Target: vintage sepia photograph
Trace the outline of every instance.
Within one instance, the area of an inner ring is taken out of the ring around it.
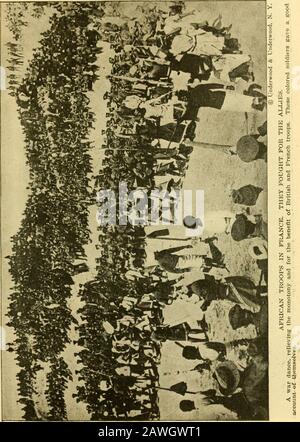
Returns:
[[[268,143],[267,26],[265,1],[202,1],[159,1],[1,2],[1,105],[2,205],[5,215],[2,220],[2,420],[13,421],[269,421],[268,229]]]

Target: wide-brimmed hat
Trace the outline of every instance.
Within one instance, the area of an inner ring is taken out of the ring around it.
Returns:
[[[259,187],[249,184],[251,185],[246,185],[237,190],[233,189],[231,193],[231,196],[234,203],[239,204],[243,204],[248,206],[251,205],[255,205],[258,197],[260,193],[261,193],[263,189]]]
[[[236,365],[231,361],[225,361],[218,364],[215,368],[213,373],[219,385],[220,392],[224,395],[231,395],[237,388],[239,384],[240,380],[240,375]]]
[[[230,310],[228,316],[229,321],[231,326],[234,330],[236,330],[241,327],[245,325],[244,316],[245,316],[244,311],[244,309],[239,305],[241,304],[235,304]]]
[[[231,230],[231,237],[236,241],[240,241],[247,238],[249,235],[253,234],[255,226],[252,222],[249,221],[246,217],[242,216],[237,216],[236,219],[232,225]]]

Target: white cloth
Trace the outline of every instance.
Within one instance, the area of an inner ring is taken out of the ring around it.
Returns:
[[[195,36],[183,35],[179,35],[175,36],[172,42],[171,48],[170,52],[175,56],[184,53],[191,53],[199,56],[202,55],[206,55],[211,56],[216,55],[220,55],[222,50],[224,46],[224,37],[220,37],[216,36],[210,32],[203,31]]]
[[[202,302],[189,302],[183,299],[177,299],[170,305],[166,305],[163,310],[164,323],[165,325],[174,326],[187,322],[187,323],[191,322],[200,321],[203,319],[203,313],[201,309]]]
[[[200,343],[196,345],[199,350],[200,354],[201,355],[203,359],[207,359],[211,361],[213,361],[217,359],[219,355],[219,352],[213,349],[208,348],[205,343]]]
[[[166,18],[165,21],[164,32],[168,35],[174,32],[180,28],[182,34],[188,34],[193,33],[196,29],[191,24],[203,25],[206,21],[209,25],[213,23],[215,19],[212,15],[206,14],[205,16],[201,13],[197,11],[193,11],[193,13],[181,18],[179,14],[172,15]]]
[[[216,36],[210,32],[204,32],[195,36],[196,40],[196,45],[195,49],[193,49],[192,53],[196,55],[206,55],[210,56],[217,55],[221,54],[224,46],[224,37],[220,36]]]
[[[253,107],[254,97],[236,93],[235,91],[226,91],[224,102],[221,109],[222,111],[243,112],[249,112],[247,113],[255,112],[255,109]]]
[[[164,28],[164,33],[168,35],[174,32],[179,28],[181,29],[183,25],[183,24],[178,13],[174,15],[169,16],[165,19]]]
[[[213,64],[214,68],[218,71],[220,71],[220,79],[224,81],[229,81],[229,72],[236,68],[242,64],[250,61],[251,59],[252,58],[248,55],[244,54],[224,54],[222,55],[213,57]]]
[[[141,107],[145,109],[146,111],[145,116],[143,117],[148,118],[154,117],[156,118],[160,118],[160,124],[162,125],[174,122],[174,110],[173,103],[159,104],[148,104],[146,101]]]

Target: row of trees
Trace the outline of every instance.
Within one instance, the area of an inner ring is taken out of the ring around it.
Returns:
[[[90,72],[101,49],[97,46],[98,35],[93,33],[93,39],[87,28],[90,19],[88,8],[81,8],[81,4],[73,4],[72,8],[60,8],[50,17],[50,29],[44,32],[16,95],[20,121],[23,129],[30,180],[28,185],[29,195],[20,229],[12,239],[12,254],[10,258],[10,270],[15,289],[10,296],[9,316],[16,338],[10,349],[16,352],[20,371],[18,375],[20,402],[23,406],[25,420],[39,419],[34,401],[36,375],[46,364],[48,368],[46,392],[48,407],[48,420],[61,420],[67,418],[64,394],[68,382],[71,378],[71,373],[62,356],[70,340],[69,331],[74,320],[69,304],[72,293],[73,277],[78,269],[74,264],[75,260],[85,258],[84,246],[89,241],[88,218],[88,206],[90,202],[89,177],[91,170],[88,136],[93,123],[93,115],[90,110],[87,93],[96,77]]]

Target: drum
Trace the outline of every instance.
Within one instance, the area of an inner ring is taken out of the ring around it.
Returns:
[[[257,139],[250,135],[247,135],[240,138],[237,143],[237,151],[236,149],[237,154],[242,161],[246,162],[250,162],[255,160],[258,158],[260,151],[260,144],[257,140]]]
[[[232,226],[231,231],[231,235],[232,239],[236,241],[240,241],[247,238],[254,233],[255,227],[255,225],[244,216],[242,215],[238,215]]]

